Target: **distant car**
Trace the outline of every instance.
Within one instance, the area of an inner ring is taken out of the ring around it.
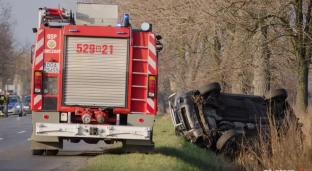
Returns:
[[[20,98],[16,95],[9,95],[8,113],[12,113],[14,115],[19,115],[21,118],[22,114],[22,103],[21,105]]]
[[[30,98],[30,95],[23,95],[21,100],[23,101],[21,102],[25,101],[26,98]]]
[[[30,114],[32,113],[30,108],[31,96],[29,95],[25,96],[23,96],[22,105],[22,111],[24,116],[28,115],[26,114]]]
[[[14,91],[12,90],[7,90],[7,93],[9,93],[9,95],[14,95]],[[15,93],[15,95],[16,95],[16,94]]]

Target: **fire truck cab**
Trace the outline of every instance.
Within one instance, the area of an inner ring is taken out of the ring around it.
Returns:
[[[33,132],[30,141],[30,147],[33,155],[57,155],[60,149],[63,149],[63,141],[66,140],[75,143],[82,141],[94,145],[103,139],[107,145],[116,142],[122,142],[125,152],[150,152],[154,150],[153,133],[153,126],[157,108],[158,52],[162,50],[161,37],[152,32],[152,25],[144,22],[139,30],[132,28],[129,15],[125,14],[119,17],[117,5],[109,5],[86,3],[77,3],[76,15],[71,11],[61,8],[39,8],[39,23],[37,28],[33,28],[33,32],[36,33],[36,42],[32,49],[31,60],[32,64],[31,103]]]

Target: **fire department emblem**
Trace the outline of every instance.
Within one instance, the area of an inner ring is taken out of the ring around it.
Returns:
[[[47,43],[48,48],[52,49],[56,47],[56,41],[54,40],[48,40]]]

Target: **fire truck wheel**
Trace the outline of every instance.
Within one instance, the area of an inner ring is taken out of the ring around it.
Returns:
[[[32,154],[35,155],[42,155],[44,152],[44,150],[32,150]]]
[[[46,150],[46,155],[57,155],[59,151],[60,150]]]

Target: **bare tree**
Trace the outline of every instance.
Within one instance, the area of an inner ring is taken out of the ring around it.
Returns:
[[[286,25],[285,28],[286,32],[290,35],[290,39],[293,49],[294,55],[296,56],[297,70],[298,83],[297,88],[297,107],[299,110],[306,111],[308,103],[308,80],[309,68],[311,60],[311,53],[312,30],[311,26],[312,22],[312,13],[311,15],[312,7],[312,1],[302,0],[292,0],[287,4],[290,11],[290,13],[288,12],[282,17],[280,17],[281,22]],[[286,18],[286,14],[289,16]]]
[[[278,36],[271,37],[269,41],[275,41],[275,40],[285,36],[289,38],[289,43],[291,46],[291,52],[295,58],[293,62],[296,64],[297,88],[297,99],[296,103],[299,110],[306,111],[307,106],[308,84],[308,77],[309,67],[311,59],[311,41],[312,33],[311,26],[312,18],[311,14],[312,6],[312,1],[304,0],[282,0],[278,1],[265,1],[267,9],[265,13],[258,20],[271,24],[268,25],[276,29],[280,28]],[[261,22],[257,22],[260,23],[256,26],[259,26]]]
[[[15,22],[12,17],[11,14],[11,6],[8,5],[1,1],[0,2],[0,6],[2,7],[0,10],[0,61],[0,77],[2,81],[2,82],[1,88],[4,88],[4,84],[5,85],[8,78],[12,77],[13,73],[11,67],[14,66],[14,61],[12,57],[13,49],[13,45],[14,41],[12,37],[13,37],[13,33],[14,29],[13,30],[13,25]]]
[[[224,20],[229,23],[231,22],[245,29],[245,31],[259,38],[256,42],[258,51],[254,57],[254,65],[255,69],[254,76],[254,82],[255,94],[262,94],[270,89],[270,84],[275,66],[272,66],[270,62],[272,56],[276,52],[270,51],[270,44],[277,42],[283,42],[284,46],[289,47],[291,44],[291,48],[286,49],[287,52],[280,54],[279,60],[285,60],[296,64],[297,90],[297,107],[305,111],[307,106],[308,84],[308,72],[311,59],[311,17],[312,1],[304,0],[291,0],[269,1],[265,0],[259,1],[249,1],[251,0],[241,1],[220,1],[219,11],[223,12],[222,16],[227,16],[222,18]],[[241,83],[234,83],[234,87],[241,85]],[[289,55],[290,51],[294,58],[284,55]],[[287,41],[282,37],[288,37]],[[284,59],[280,57],[284,56]]]
[[[308,71],[311,59],[311,15],[312,1],[304,0],[283,0],[271,1],[265,0],[257,1],[247,0],[217,1],[207,0],[191,1],[187,0],[175,1],[162,0],[158,1],[148,0],[144,1],[134,0],[92,0],[98,2],[120,5],[120,13],[130,13],[133,25],[137,27],[143,22],[153,23],[154,29],[158,34],[163,34],[165,49],[159,58],[161,80],[175,80],[179,92],[198,87],[206,82],[217,81],[221,82],[223,89],[231,90],[238,93],[252,93],[260,95],[272,88],[282,86],[290,89],[287,82],[297,82],[297,106],[301,109],[305,110],[307,106]]]

